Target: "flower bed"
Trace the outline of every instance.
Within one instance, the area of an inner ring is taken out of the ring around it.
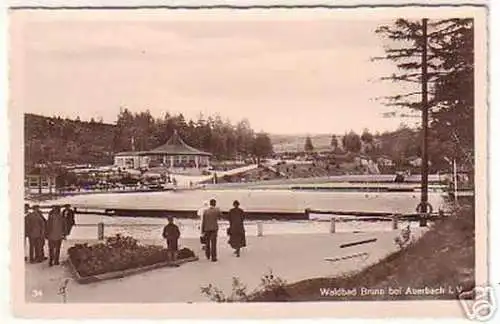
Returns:
[[[126,237],[119,235],[112,237],[108,237],[105,242],[92,245],[84,244],[77,244],[68,249],[69,262],[79,282],[83,283],[119,277],[156,268],[167,266],[177,266],[182,263],[198,260],[192,250],[184,248],[179,251],[177,261],[168,261],[168,251],[161,246],[151,245],[140,245],[137,240],[131,237]]]

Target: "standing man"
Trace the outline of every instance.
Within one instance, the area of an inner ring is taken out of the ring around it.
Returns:
[[[25,203],[24,206],[24,213],[25,227],[24,244],[24,248],[25,258],[24,256],[25,261],[28,261],[29,249],[28,250],[28,254],[27,251],[26,252],[28,246],[27,239],[28,241],[28,236],[27,227],[28,229],[27,220],[28,219],[27,217],[29,214],[30,207],[29,204]]]
[[[168,224],[164,227],[162,236],[166,240],[167,244],[167,255],[169,261],[176,261],[177,257],[178,249],[178,242],[180,235],[180,231],[178,225],[174,224],[172,216],[168,216]]]
[[[203,215],[202,224],[202,231],[206,238],[206,245],[205,252],[207,259],[211,259],[213,263],[217,261],[217,240],[218,224],[218,220],[222,215],[220,209],[216,205],[216,200],[211,198],[210,203],[210,207],[204,211]]]
[[[56,206],[50,211],[47,223],[47,236],[49,243],[49,266],[55,265],[59,265],[60,249],[62,241],[65,237],[67,232],[66,227],[66,221],[62,214],[59,206]]]
[[[46,221],[39,209],[38,205],[33,205],[33,211],[25,217],[25,235],[28,239],[29,243],[29,263],[39,263],[44,261],[43,248],[46,232]]]
[[[69,204],[65,204],[64,207],[65,207],[63,211],[63,216],[66,222],[66,231],[65,235],[68,236],[69,236],[73,226],[75,225],[75,214],[74,210],[71,209]]]

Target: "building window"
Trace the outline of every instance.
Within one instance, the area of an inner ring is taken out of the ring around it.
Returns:
[[[175,156],[174,157],[174,167],[180,167],[182,163],[182,157],[179,155]]]
[[[38,187],[39,185],[38,177],[29,177],[29,187]]]

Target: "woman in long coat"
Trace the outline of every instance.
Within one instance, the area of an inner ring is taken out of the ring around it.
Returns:
[[[245,230],[244,225],[244,212],[239,206],[239,202],[234,200],[233,204],[234,208],[231,209],[228,216],[229,220],[229,229],[228,227],[229,242],[230,246],[235,250],[235,254],[238,258],[240,255],[240,249],[246,246]]]

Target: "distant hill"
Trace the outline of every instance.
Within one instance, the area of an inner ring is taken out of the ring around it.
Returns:
[[[304,150],[304,147],[307,135],[301,134],[294,135],[290,135],[270,134],[270,138],[273,145],[274,152],[278,153],[283,152],[295,152]],[[310,135],[311,140],[315,151],[322,150],[329,150],[331,146],[330,146],[332,134],[318,134],[316,135]]]
[[[86,163],[107,164],[112,163],[113,159],[113,150],[115,138],[115,125],[96,122],[89,122],[76,120],[72,120],[59,117],[48,117],[32,114],[24,114],[25,146],[25,165],[28,169],[37,163],[42,163],[46,161],[60,161],[66,163],[82,163],[84,160]]]

